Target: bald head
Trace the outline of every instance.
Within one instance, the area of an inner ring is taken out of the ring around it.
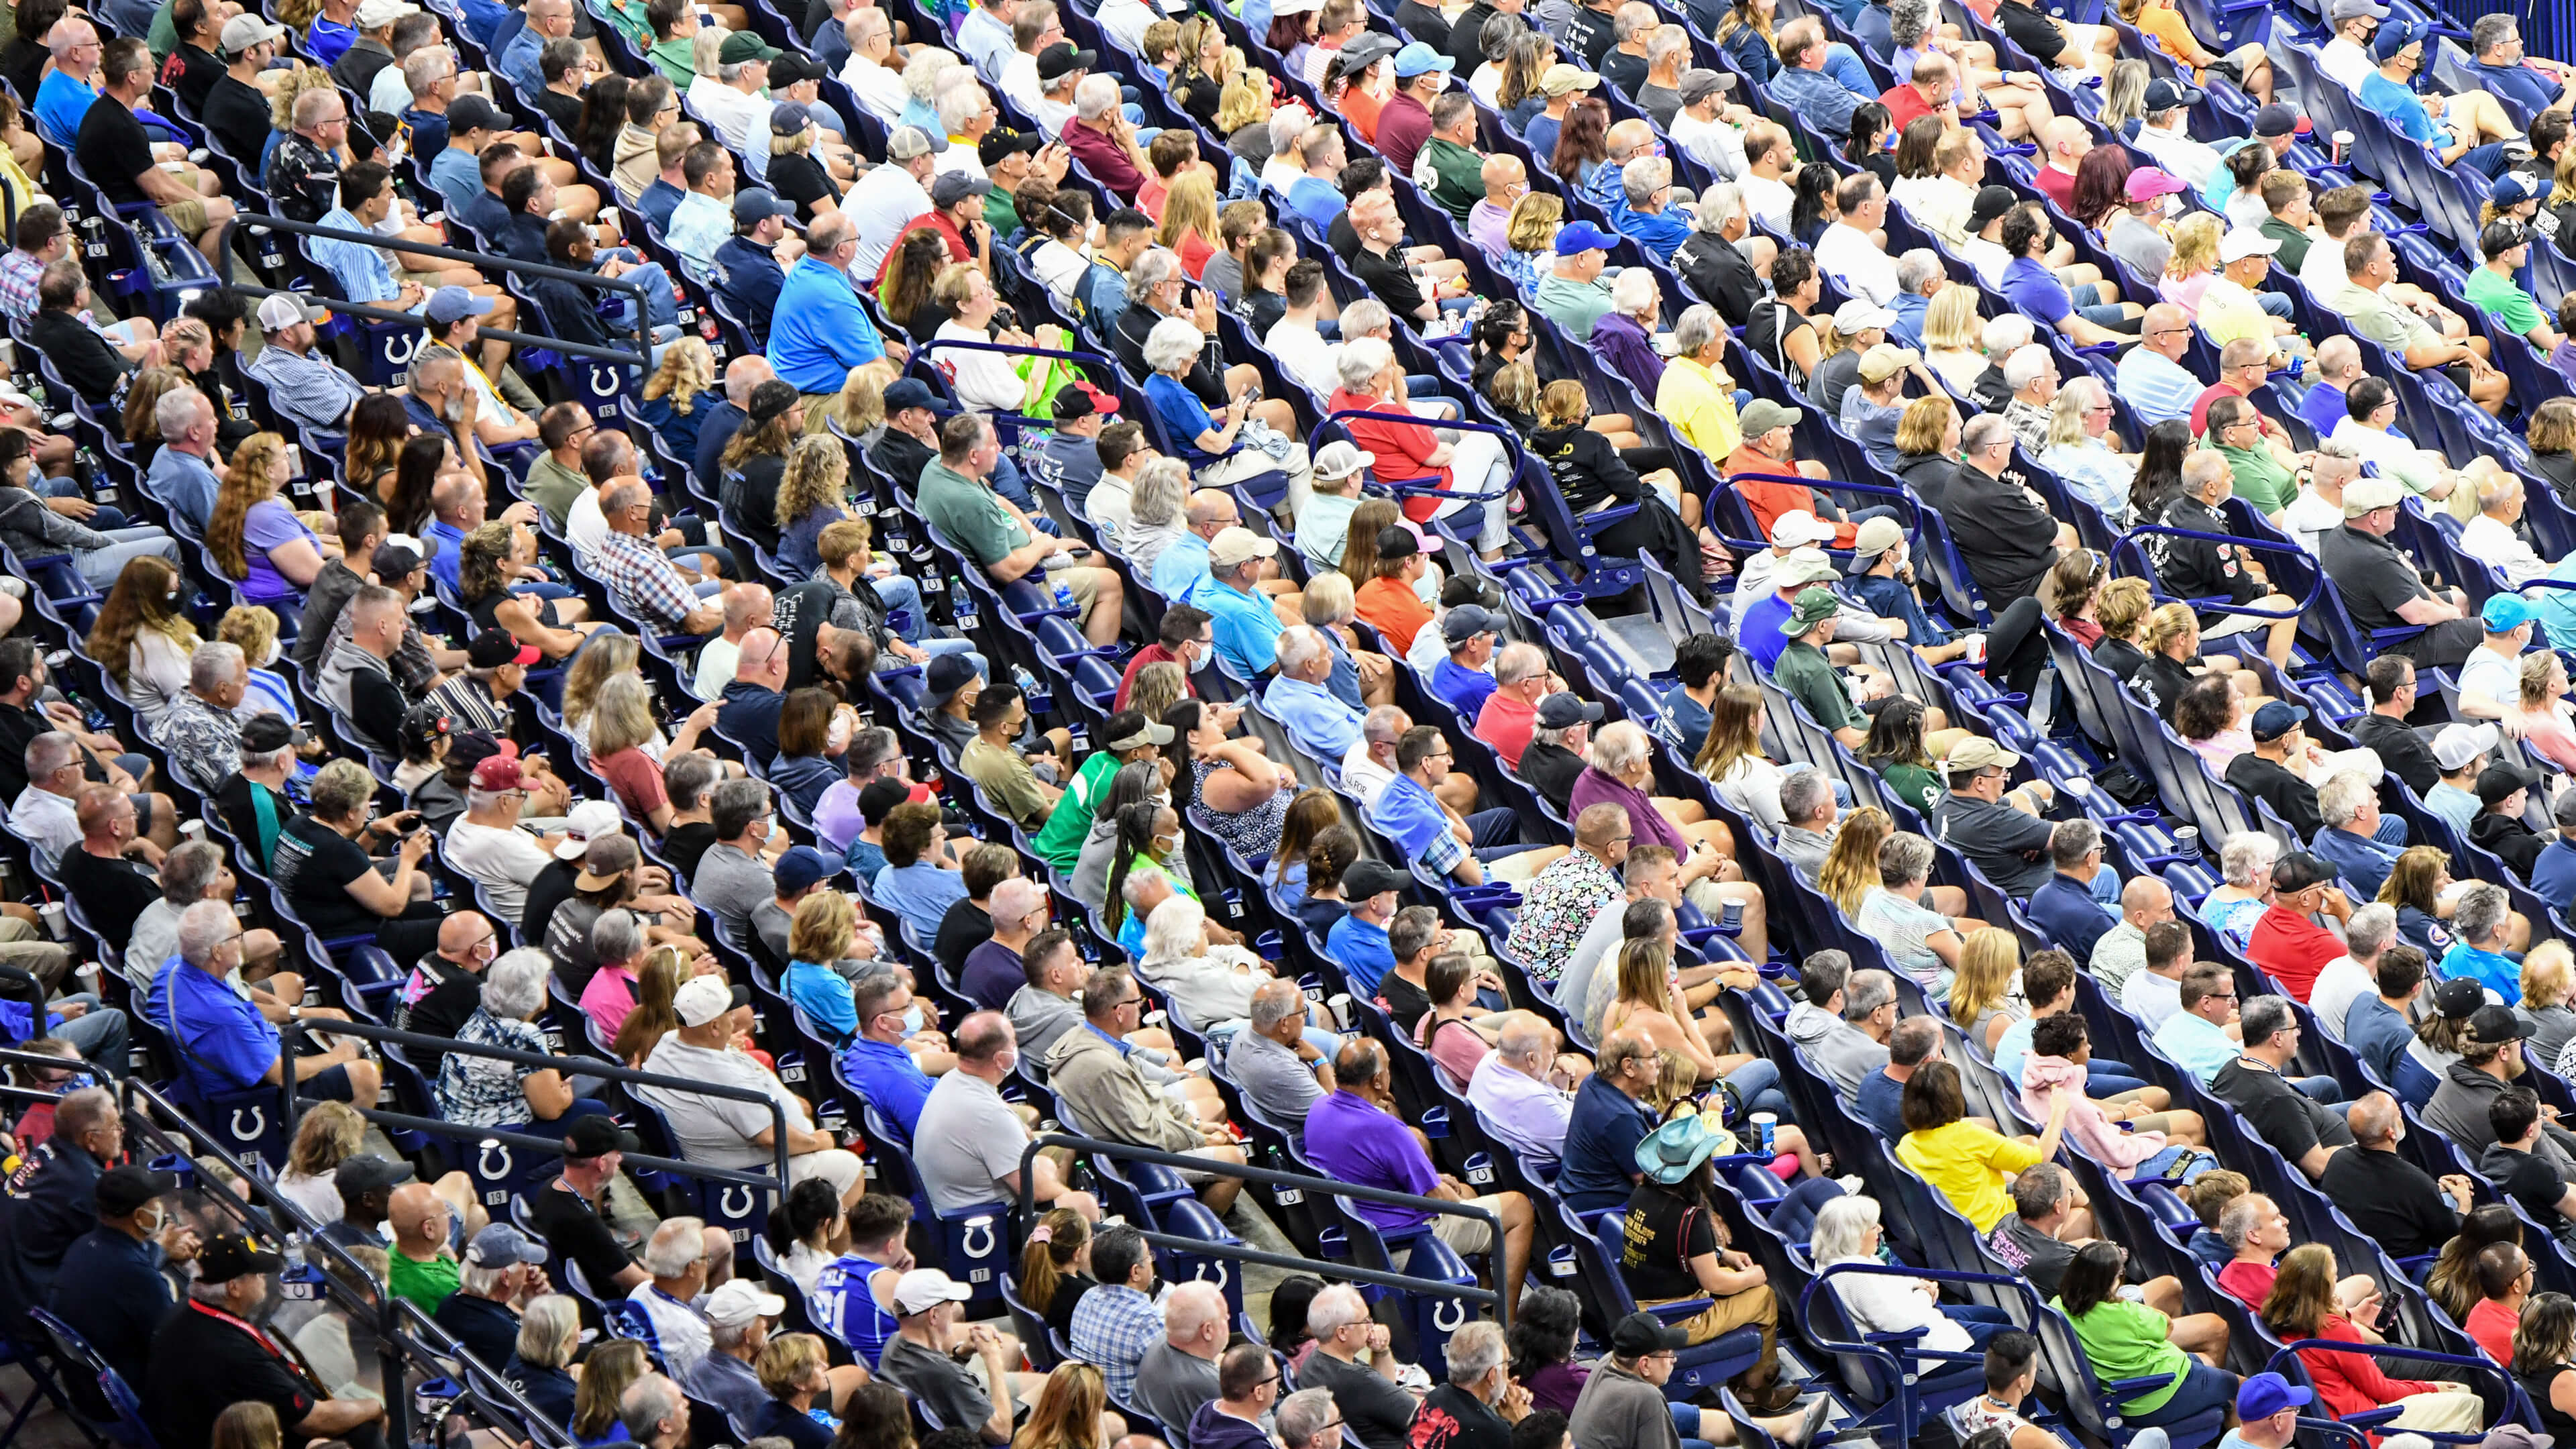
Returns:
[[[1487,158],[1480,169],[1480,179],[1487,202],[1508,209],[1518,198],[1517,188],[1526,187],[1527,168],[1519,158],[1508,153],[1497,153]]]
[[[2180,306],[2160,302],[2149,307],[2145,313],[2142,335],[2143,344],[2150,349],[2176,361],[2189,345],[2191,318]]]
[[[2042,135],[2046,153],[2053,164],[2062,162],[2058,169],[2072,171],[2075,165],[2091,148],[2090,135],[2082,121],[2070,116],[2060,116],[2045,124]]]
[[[1167,1340],[1172,1346],[1186,1349],[1196,1347],[1212,1328],[1216,1330],[1215,1345],[1219,1350],[1223,1347],[1228,1309],[1223,1293],[1212,1283],[1196,1280],[1173,1285],[1167,1297],[1163,1312]],[[1202,1356],[1214,1357],[1212,1352]]]
[[[1556,1029],[1532,1011],[1515,1011],[1508,1014],[1497,1039],[1497,1050],[1505,1061],[1534,1076],[1543,1075],[1555,1056],[1557,1036]]]
[[[1631,118],[1614,123],[1604,135],[1610,164],[1619,165],[1651,151],[1655,141],[1655,134],[1651,123],[1642,119]]]
[[[438,953],[452,961],[462,961],[479,945],[493,937],[491,924],[477,912],[468,910],[447,916],[441,923],[438,935]]]
[[[761,383],[775,379],[775,371],[763,355],[749,354],[736,358],[727,365],[724,375],[724,384],[727,398],[736,408],[747,408],[751,394]]]
[[[743,583],[730,586],[724,591],[722,603],[726,636],[738,639],[755,624],[771,617],[774,609],[774,596],[767,586],[756,583]]]
[[[2152,875],[2141,874],[2134,877],[2124,886],[2121,897],[2122,910],[2127,920],[2142,924],[2169,914],[2172,906],[2172,891],[2164,881]]]
[[[430,1184],[414,1181],[397,1186],[388,1200],[388,1218],[394,1229],[396,1246],[416,1261],[428,1259],[447,1246],[449,1207]]]
[[[2347,1110],[2347,1125],[2359,1145],[2367,1148],[2385,1145],[2396,1137],[2402,1117],[2397,1102],[2387,1092],[2373,1091],[2354,1102]]]

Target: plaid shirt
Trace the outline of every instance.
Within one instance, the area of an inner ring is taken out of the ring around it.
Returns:
[[[1151,1345],[1165,1336],[1162,1315],[1145,1294],[1121,1284],[1102,1284],[1082,1296],[1072,1313],[1069,1338],[1075,1357],[1102,1368],[1109,1396],[1120,1403],[1132,1403],[1141,1358]]]
[[[1623,897],[1624,889],[1616,874],[1591,853],[1578,848],[1540,872],[1524,892],[1523,903],[1507,942],[1508,949],[1525,963],[1536,978],[1552,983],[1558,980],[1565,964],[1595,918]]]
[[[22,325],[31,320],[37,310],[39,283],[45,264],[42,259],[24,251],[13,249],[0,258],[0,312],[11,321]]]
[[[434,1090],[441,1117],[462,1126],[487,1128],[529,1122],[533,1114],[522,1093],[521,1080],[530,1069],[511,1062],[450,1051],[444,1055]],[[542,1032],[530,1022],[501,1020],[480,1006],[456,1033],[458,1043],[504,1047],[537,1054],[548,1050]]]
[[[156,728],[156,735],[189,786],[209,796],[239,768],[239,745],[242,727],[249,716],[243,708],[218,709],[191,692],[181,692]]]
[[[667,557],[649,541],[638,536],[611,531],[593,559],[602,578],[621,607],[633,616],[674,627],[698,606],[696,598]]]

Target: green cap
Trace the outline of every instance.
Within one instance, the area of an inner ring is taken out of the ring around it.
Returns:
[[[783,53],[779,50],[766,44],[757,33],[749,31],[738,31],[726,37],[721,46],[718,55],[719,63],[729,65],[755,61],[767,62]]]
[[[1794,639],[1807,633],[1823,621],[1839,614],[1840,602],[1830,590],[1822,587],[1812,587],[1795,596],[1791,613],[1781,626],[1781,633]]]

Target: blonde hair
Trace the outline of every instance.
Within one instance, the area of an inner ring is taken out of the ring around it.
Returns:
[[[756,1374],[763,1388],[774,1397],[783,1399],[805,1389],[811,1370],[825,1367],[827,1360],[820,1337],[810,1333],[787,1333],[770,1338],[758,1356]]]
[[[849,954],[855,935],[855,911],[849,897],[836,890],[815,891],[797,904],[790,927],[789,959],[828,967]]]
[[[364,1117],[348,1104],[326,1101],[309,1108],[296,1128],[284,1174],[311,1178],[336,1169],[337,1165],[359,1150],[366,1125]]]
[[[1974,288],[1946,287],[1932,298],[1925,312],[1922,333],[1927,350],[1979,352],[1981,346],[1983,321],[1978,312],[1979,295]]]
[[[1552,244],[1564,218],[1563,200],[1552,192],[1532,190],[1513,204],[1505,224],[1506,245],[1514,252],[1534,252],[1543,250]]]
[[[703,339],[692,335],[682,337],[667,348],[660,364],[643,388],[642,397],[648,401],[668,396],[674,413],[685,416],[692,412],[699,397],[714,386],[715,368],[711,350]]]
[[[2535,1010],[2564,1004],[2570,995],[2572,971],[2576,971],[2576,955],[2564,941],[2552,938],[2530,948],[2522,965],[2520,979],[2524,1008]]]
[[[285,441],[276,433],[260,432],[242,442],[233,454],[202,537],[209,554],[225,577],[238,581],[248,578],[248,558],[245,539],[246,515],[251,508],[276,495],[278,486],[270,471],[270,464],[285,454]]]
[[[566,673],[563,686],[561,717],[568,729],[586,729],[595,696],[609,678],[637,670],[641,651],[635,638],[621,630],[603,629],[575,656]]]
[[[1240,68],[1226,78],[1214,119],[1215,130],[1221,135],[1230,137],[1244,126],[1266,123],[1272,112],[1267,75],[1258,69]]]
[[[1541,394],[1537,415],[1541,429],[1552,430],[1578,425],[1589,412],[1589,403],[1582,382],[1567,379],[1548,384]]]
[[[1896,442],[1898,453],[1909,456],[1931,455],[1938,452],[1946,439],[1955,408],[1951,398],[1935,394],[1915,399],[1908,404],[1899,422]],[[1951,290],[1966,289],[1945,289],[1944,296]]]
[[[659,732],[653,714],[651,688],[639,673],[625,672],[607,679],[597,690],[588,729],[594,759],[601,759],[651,742]]]
[[[1817,887],[1848,917],[1857,919],[1862,901],[1869,890],[1883,886],[1878,860],[1880,846],[1894,833],[1892,818],[1875,806],[1862,806],[1845,815],[1828,846],[1827,858],[1817,874]]]
[[[1963,943],[1947,1005],[1953,1021],[1964,1029],[1970,1027],[1990,1010],[2004,1005],[2013,989],[2013,978],[2020,965],[2020,942],[2011,932],[1991,926],[1971,932]]]
[[[899,375],[899,368],[889,359],[880,358],[850,369],[842,388],[828,406],[828,417],[845,433],[854,438],[872,431],[885,421],[883,389]]]
[[[1214,180],[1204,171],[1195,171],[1175,179],[1168,191],[1163,215],[1156,234],[1157,245],[1177,249],[1183,237],[1194,232],[1205,243],[1214,245],[1217,233],[1217,207]]]
[[[2185,279],[2214,269],[2217,264],[2221,230],[2219,218],[2213,213],[2201,212],[2188,216],[2176,224],[2171,235],[2172,252],[2165,275],[2177,279]]]
[[[815,510],[838,512],[844,502],[849,466],[846,450],[839,439],[827,435],[804,437],[790,447],[784,472],[775,500],[775,522],[783,532]]]
[[[226,612],[217,623],[217,640],[239,646],[255,668],[277,640],[278,618],[272,610],[258,605],[237,605]]]

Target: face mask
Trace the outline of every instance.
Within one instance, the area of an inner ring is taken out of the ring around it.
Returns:
[[[925,1023],[923,1009],[916,1005],[907,1009],[904,1015],[904,1030],[907,1035],[915,1034],[922,1030]]]
[[[1014,1048],[1000,1054],[996,1060],[1002,1072],[1007,1074],[1015,1070],[1020,1060],[1020,1053]]]
[[[264,668],[274,663],[279,656],[280,650],[278,645],[273,639],[265,648],[262,655],[255,663],[255,667]],[[175,602],[175,592],[173,596]]]

